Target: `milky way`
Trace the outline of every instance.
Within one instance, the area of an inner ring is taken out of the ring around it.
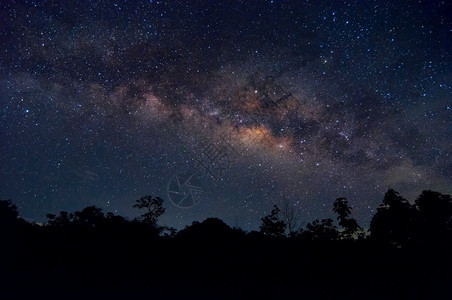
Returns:
[[[451,34],[450,5],[445,1],[337,1],[333,2],[289,1],[101,1],[6,1],[0,4],[0,35],[2,42],[0,58],[0,161],[1,167],[0,198],[14,200],[24,218],[43,222],[47,213],[78,210],[91,204],[128,217],[138,215],[132,203],[141,196],[149,194],[164,198],[167,210],[160,223],[179,228],[213,215],[248,230],[258,228],[261,218],[276,204],[287,202],[296,207],[304,222],[331,216],[332,202],[339,197],[347,197],[354,208],[354,217],[366,227],[387,188],[392,187],[411,201],[425,188],[452,194],[452,170],[451,151],[452,129]]]

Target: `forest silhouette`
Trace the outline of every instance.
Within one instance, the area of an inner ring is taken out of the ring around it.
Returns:
[[[338,198],[333,202],[332,211],[338,216],[336,221],[330,218],[312,221],[303,228],[297,228],[298,218],[292,205],[274,206],[269,215],[262,216],[260,230],[248,232],[236,227],[231,227],[218,218],[209,218],[201,222],[195,222],[181,230],[158,225],[158,219],[165,211],[163,199],[147,195],[137,200],[133,206],[143,213],[133,221],[110,212],[105,214],[101,208],[89,206],[80,211],[48,214],[46,223],[42,225],[28,222],[19,217],[19,212],[11,200],[0,200],[0,280],[0,294],[3,299],[42,298],[115,298],[238,299],[334,298],[343,299],[450,299],[452,292],[450,271],[452,266],[452,196],[424,190],[412,204],[391,188],[386,194],[371,221],[369,230],[364,230],[352,216],[352,208],[346,198]]]

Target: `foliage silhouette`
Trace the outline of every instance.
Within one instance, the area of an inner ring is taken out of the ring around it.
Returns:
[[[306,230],[301,230],[301,238],[309,240],[332,241],[339,239],[339,233],[336,226],[333,224],[333,220],[329,218],[320,220],[315,220],[311,223],[307,223]]]
[[[119,228],[122,226],[126,226],[128,222],[124,217],[118,215],[114,215],[112,212],[108,212],[106,215],[105,222],[106,225],[110,227],[115,227]]]
[[[280,212],[286,225],[286,229],[288,230],[288,236],[290,237],[295,236],[297,230],[298,224],[300,217],[299,213],[294,205],[290,203],[287,199],[284,199],[284,201]]]
[[[344,229],[339,234],[341,238],[346,239],[352,239],[355,235],[361,238],[364,236],[363,230],[358,224],[355,219],[349,217],[350,213],[351,215],[352,208],[349,204],[346,198],[337,198],[333,205],[333,211],[338,214],[337,220],[339,221],[339,225]]]
[[[192,225],[186,227],[177,234],[177,238],[192,239],[216,240],[225,239],[230,239],[236,237],[244,236],[244,232],[239,229],[232,228],[225,223],[221,220],[217,218],[208,218],[201,223],[196,221],[192,223]]]
[[[18,219],[18,215],[17,206],[13,204],[11,200],[0,200],[0,226],[4,227],[8,226],[12,226],[16,224],[17,224]]]
[[[73,214],[66,211],[60,211],[59,215],[58,216],[54,214],[47,214],[47,218],[48,220],[47,225],[57,227],[69,227],[73,220]]]
[[[338,217],[337,217],[339,221],[347,218],[351,213],[352,208],[350,207],[348,202],[346,198],[337,198],[334,203],[333,206],[333,211],[338,214]]]
[[[394,191],[393,189],[389,189],[385,195],[382,203],[378,208],[376,213],[371,220],[370,228],[371,238],[378,241],[387,242],[398,246],[402,246],[416,239],[416,210],[407,200],[400,196],[398,192]]]
[[[447,242],[451,242],[452,224],[452,200],[450,195],[444,195],[438,192],[427,190],[429,191],[423,191],[415,201],[415,205],[418,211],[418,225],[420,237],[419,238],[423,241],[434,241],[432,240]]]
[[[201,222],[195,222],[176,233],[174,229],[166,228],[169,233],[165,236],[158,236],[155,222],[150,227],[147,219],[131,221],[112,213],[104,214],[100,208],[93,206],[71,213],[63,211],[57,215],[49,214],[46,226],[25,226],[18,230],[6,224],[21,224],[16,207],[11,201],[0,200],[0,211],[3,233],[10,232],[9,237],[3,236],[0,258],[0,286],[3,298],[40,298],[52,292],[56,295],[70,294],[74,298],[148,298],[151,290],[153,298],[191,298],[204,299],[219,298],[295,298],[301,295],[311,298],[359,299],[371,290],[375,299],[388,298],[438,298],[452,295],[447,279],[452,265],[450,258],[451,245],[446,243],[437,244],[438,240],[445,241],[451,232],[451,196],[425,190],[412,206],[394,190],[389,190],[372,222],[371,239],[353,240],[338,231],[332,219],[316,220],[308,224],[298,235],[283,239],[285,224],[276,205],[269,215],[262,218],[261,232],[246,232],[231,227],[218,218],[209,218]],[[338,215],[339,225],[346,230],[358,226],[348,224],[352,210],[345,198],[338,198],[332,208]],[[400,249],[389,245],[404,245]],[[354,289],[347,288],[354,281]]]
[[[74,212],[73,217],[73,223],[77,225],[89,227],[96,227],[100,226],[104,223],[105,219],[105,217],[102,211],[102,209],[95,206],[89,206],[80,211],[78,211]]]
[[[157,221],[160,216],[165,212],[165,208],[163,206],[163,199],[159,197],[154,198],[150,195],[146,195],[137,200],[135,205],[132,206],[135,208],[142,209],[146,211],[145,213],[141,215],[143,222],[147,224],[152,226],[156,226]]]
[[[286,228],[286,224],[283,220],[279,219],[280,210],[277,205],[274,205],[274,207],[269,215],[266,216],[261,219],[262,223],[260,227],[260,231],[265,235],[270,237],[279,238],[284,236],[284,233]]]

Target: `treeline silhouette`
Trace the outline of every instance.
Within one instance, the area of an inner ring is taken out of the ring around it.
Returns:
[[[318,298],[415,299],[450,298],[452,294],[451,282],[452,206],[451,196],[424,190],[412,205],[394,190],[389,189],[371,221],[369,230],[364,230],[351,215],[352,209],[346,198],[337,198],[333,204],[333,210],[337,215],[337,222],[330,218],[312,221],[303,228],[297,228],[298,218],[295,208],[286,203],[282,208],[275,205],[269,215],[263,217],[259,231],[246,232],[239,228],[229,226],[217,218],[209,218],[201,222],[194,222],[182,230],[157,225],[158,219],[165,211],[162,198],[147,195],[135,201],[134,207],[142,212],[141,216],[132,220],[109,212],[104,214],[101,208],[90,206],[72,213],[62,211],[58,214],[48,214],[44,226],[27,222],[20,218],[16,207],[11,200],[0,200],[0,274],[1,278],[0,295],[3,299],[32,297],[37,298],[156,298],[199,299],[226,298],[230,299],[289,298]]]

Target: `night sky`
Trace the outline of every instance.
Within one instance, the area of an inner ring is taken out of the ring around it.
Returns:
[[[131,206],[140,197],[148,194],[162,197],[167,208],[159,223],[180,229],[194,221],[214,216],[247,230],[258,229],[261,217],[269,213],[273,205],[288,202],[300,212],[303,225],[317,218],[332,217],[332,204],[337,197],[347,197],[358,222],[366,227],[388,188],[394,188],[411,202],[422,190],[429,189],[452,194],[452,78],[451,59],[452,39],[451,4],[447,1],[76,1],[18,1],[0,1],[0,199],[12,199],[25,219],[43,222],[47,213],[79,210],[91,204],[132,219],[140,213]]]

